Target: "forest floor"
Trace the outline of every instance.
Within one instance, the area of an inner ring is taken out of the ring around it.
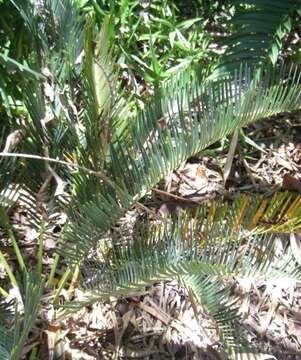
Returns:
[[[158,283],[146,290],[139,296],[123,299],[112,299],[108,302],[99,302],[85,307],[80,311],[55,321],[51,317],[53,309],[46,306],[40,317],[42,325],[48,322],[41,338],[41,328],[37,327],[32,333],[24,353],[25,357],[37,342],[42,342],[45,349],[45,359],[53,359],[64,353],[66,359],[226,359],[213,321],[202,307],[194,303],[192,296],[174,282]],[[187,207],[192,207],[201,202],[219,198],[231,198],[239,193],[251,194],[255,192],[270,196],[279,188],[287,189],[301,193],[301,113],[282,115],[253,125],[244,130],[244,135],[240,136],[229,177],[225,185],[223,179],[223,171],[228,149],[227,143],[217,145],[205,153],[188,161],[177,170],[171,173],[143,203],[143,208],[135,208],[128,212],[115,231],[122,232],[124,228],[134,226],[137,221],[143,221],[144,217],[154,218],[167,215],[172,212],[182,212]],[[301,359],[301,284],[294,282],[254,283],[237,279],[231,279],[244,321],[247,339],[261,354],[256,359]],[[23,226],[23,237],[20,241],[26,249],[27,261],[33,264],[36,260],[36,249],[33,245],[35,236],[29,227]],[[53,262],[53,251],[55,244],[46,239],[45,246],[46,254],[43,260],[46,267]],[[16,210],[12,217],[15,224],[25,224],[26,213]],[[81,300],[84,292],[75,286],[72,291],[74,300]],[[59,301],[63,302],[67,292],[62,291]],[[290,239],[279,239],[279,252],[283,243]],[[53,231],[57,231],[61,224],[54,224]],[[47,306],[47,296],[43,299]]]

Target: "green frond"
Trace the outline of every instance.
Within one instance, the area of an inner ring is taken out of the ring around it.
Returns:
[[[99,201],[93,204],[81,197],[78,203],[74,198],[74,208],[81,208],[79,217],[80,221],[75,217],[73,226],[63,250],[70,255],[86,254],[87,250],[95,245],[101,234],[110,228],[120,213],[133,204],[146,194],[165,176],[172,170],[177,168],[181,163],[230,133],[235,129],[265,117],[281,112],[301,108],[299,82],[300,74],[297,68],[282,68],[275,70],[262,69],[259,73],[246,67],[233,75],[221,80],[207,82],[203,79],[199,79],[196,72],[187,73],[167,86],[162,88],[159,97],[143,111],[133,123],[129,124],[131,136],[130,144],[121,141],[111,145],[111,162],[107,171],[112,175],[112,181],[122,191],[117,193],[111,186],[103,183],[98,188],[98,193],[95,187],[93,193],[98,195]],[[86,183],[82,182],[80,192],[90,194],[86,199],[91,199],[91,180]],[[89,229],[87,234],[85,229]]]
[[[29,332],[37,318],[38,309],[44,288],[44,282],[40,275],[34,272],[23,273],[25,274],[21,283],[19,289],[24,309],[24,316],[22,320],[20,314],[16,307],[14,317],[13,324],[11,325],[0,323],[0,360],[16,360],[20,359],[22,350],[27,339]]]
[[[25,88],[25,101],[28,113],[26,124],[26,135],[19,147],[24,153],[34,154],[67,160],[95,171],[101,171],[109,181],[104,181],[99,178],[73,171],[67,176],[71,189],[70,209],[72,226],[67,236],[67,242],[61,250],[72,261],[79,261],[124,212],[133,205],[172,170],[177,168],[181,163],[238,128],[262,118],[286,111],[291,111],[300,108],[300,72],[298,67],[281,67],[274,70],[263,68],[259,71],[246,66],[242,67],[227,77],[208,81],[205,72],[198,68],[185,71],[160,87],[150,104],[135,117],[121,121],[126,137],[117,129],[112,130],[114,124],[120,124],[117,112],[105,114],[110,92],[110,83],[104,74],[114,78],[112,64],[109,58],[111,54],[105,22],[99,35],[107,50],[96,54],[90,51],[86,54],[85,65],[88,84],[83,84],[84,93],[80,99],[73,92],[65,88],[61,90],[62,79],[68,79],[72,88],[74,79],[81,85],[83,81],[74,70],[75,77],[68,78],[68,71],[61,77],[60,67],[54,58],[61,55],[53,51],[53,58],[48,65],[53,77],[54,100],[50,103],[43,98],[43,84],[28,84]],[[63,22],[67,16],[71,1],[56,6],[57,0],[49,0],[47,9],[57,21],[54,25],[54,33],[49,37],[56,47],[61,40],[67,36]],[[28,163],[32,172],[27,178],[40,178],[42,173],[47,171],[47,162],[27,159],[15,162],[20,165],[19,171],[26,171]],[[86,52],[93,42],[94,36],[89,20],[85,32],[85,44]],[[40,11],[39,7],[23,9],[22,1],[15,1],[26,20],[26,11],[33,11],[33,17]],[[51,126],[42,126],[41,119],[52,118]],[[41,38],[41,46],[47,51],[50,45]],[[64,169],[58,164],[56,171],[66,174],[68,167]],[[75,33],[81,32],[81,27],[73,26]],[[72,12],[72,24],[78,16]],[[96,102],[102,109],[90,105]],[[75,109],[78,101],[82,109]],[[42,30],[47,34],[47,26]],[[93,69],[97,66],[97,75]],[[99,51],[98,44],[95,51]]]
[[[32,34],[39,34],[37,25],[36,16],[36,10],[33,5],[32,2],[28,1],[16,0],[9,0],[18,10],[20,14],[24,20],[24,22],[29,29]]]
[[[157,281],[197,273],[223,279],[228,276],[265,277],[275,278],[292,276],[296,278],[300,277],[300,271],[289,248],[278,258],[275,245],[275,235],[255,233],[241,227],[235,230],[236,224],[236,218],[231,216],[236,205],[235,204],[225,212],[222,220],[213,219],[214,227],[211,223],[210,214],[205,208],[201,209],[194,218],[187,216],[183,218],[172,219],[160,226],[151,226],[148,233],[141,235],[137,234],[133,241],[121,247],[113,246],[113,259],[111,264],[109,260],[103,264],[108,269],[105,272],[103,267],[83,283],[91,283],[93,291],[97,291],[97,283],[101,288],[99,293],[104,295],[114,293],[126,294]]]
[[[278,235],[265,233],[258,225],[262,218],[272,216],[269,212],[258,215],[258,211],[265,203],[265,199],[255,198],[255,206],[247,206],[251,197],[243,196],[231,204],[226,202],[214,203],[209,207],[205,205],[201,206],[193,217],[188,212],[183,216],[168,219],[159,225],[149,224],[144,231],[135,233],[127,244],[113,244],[110,255],[102,254],[102,260],[99,264],[88,261],[88,267],[84,268],[82,275],[82,284],[86,290],[86,300],[81,304],[71,304],[71,309],[88,302],[95,301],[99,298],[120,295],[126,296],[143,293],[143,288],[163,280],[177,280],[193,291],[198,301],[203,304],[208,313],[216,320],[220,335],[229,354],[240,353],[249,349],[242,342],[244,336],[240,326],[241,320],[227,281],[233,277],[243,278],[253,282],[259,279],[271,280],[276,279],[301,279],[301,269],[290,247],[284,244],[280,252],[276,240]],[[300,196],[293,198],[287,192],[283,197],[281,193],[271,199],[270,205],[266,205],[267,209],[282,201],[289,205],[286,200],[290,199],[290,206],[297,198],[300,202]],[[274,214],[278,215],[286,209],[280,206]]]
[[[181,79],[172,86],[160,92],[160,98],[145,110],[134,123],[131,129],[133,149],[124,149],[124,143],[112,150],[112,172],[117,182],[124,184],[129,189],[134,185],[133,192],[137,198],[142,196],[164,176],[177,167],[189,157],[200,152],[213,143],[230,133],[236,128],[290,108],[291,109],[300,107],[300,88],[297,84],[299,75],[295,76],[293,70],[288,84],[284,78],[276,80],[277,75],[273,72],[261,73],[254,82],[254,74],[247,68],[234,76],[221,81],[204,83],[193,78],[194,74],[186,74],[185,79]],[[163,130],[160,126],[161,120],[163,124]]]
[[[58,0],[44,0],[40,2],[35,2],[19,0],[10,0],[15,7],[17,8],[32,36],[34,47],[32,56],[30,57],[36,67],[43,67],[39,70],[42,72],[47,68],[55,79],[62,85],[69,79],[75,62],[83,48],[83,22],[80,16],[73,0],[68,0],[64,1]],[[45,54],[41,59],[41,53]]]
[[[0,324],[0,359],[3,360],[10,360],[11,350],[13,346],[13,333],[7,331],[7,329]]]
[[[242,62],[250,64],[254,64],[258,65],[270,59],[271,63],[275,64],[282,46],[282,38],[291,31],[294,11],[300,9],[300,5],[298,1],[290,0],[286,1],[278,0],[245,0],[231,2],[236,5],[242,4],[250,6],[246,9],[242,10],[237,10],[235,14],[231,19],[228,25],[236,26],[237,30],[222,41],[222,44],[227,46],[226,51],[221,60],[215,72],[219,74],[230,72],[235,70]]]
[[[46,78],[41,74],[37,70],[33,69],[26,64],[23,64],[15,60],[4,54],[0,54],[0,64],[4,66],[9,71],[14,71],[16,70],[22,73],[22,75],[25,75],[31,78],[36,78],[41,80]]]
[[[197,274],[187,275],[182,277],[182,281],[185,287],[192,291],[198,303],[204,305],[205,310],[215,321],[217,325],[220,338],[226,350],[230,356],[235,356],[235,354],[247,351],[251,351],[250,347],[244,339],[245,335],[245,332],[242,326],[242,319],[238,311],[239,307],[235,303],[235,299],[230,299],[230,287],[226,286],[215,279],[213,279],[209,276],[204,276]]]
[[[54,50],[58,53],[56,61],[62,62],[64,59],[68,66],[73,66],[83,47],[83,21],[82,17],[79,13],[78,9],[74,0],[43,0],[42,2],[44,6],[40,8],[37,4],[38,11],[44,16],[45,31],[50,38],[52,47],[47,46],[51,52],[48,55],[50,59]],[[63,58],[59,58],[60,55]]]

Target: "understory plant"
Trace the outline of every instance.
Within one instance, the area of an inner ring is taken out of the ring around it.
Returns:
[[[253,122],[281,113],[301,109],[300,67],[287,64],[269,64],[252,52],[251,61],[242,61],[226,71],[224,66],[231,55],[240,49],[231,37],[229,50],[210,67],[194,63],[164,80],[157,78],[152,98],[133,109],[124,95],[122,83],[119,78],[118,51],[111,32],[113,14],[102,13],[101,21],[91,10],[84,14],[74,1],[46,0],[38,2],[11,0],[11,4],[22,19],[32,45],[28,54],[21,54],[18,61],[11,57],[8,37],[8,49],[0,58],[5,68],[5,82],[11,85],[14,78],[16,87],[12,93],[7,86],[2,88],[10,113],[9,122],[2,132],[1,161],[1,223],[16,254],[21,253],[8,216],[14,211],[16,203],[26,207],[29,224],[41,235],[63,212],[67,219],[62,237],[55,237],[57,258],[63,258],[68,267],[51,298],[55,306],[58,292],[71,278],[73,273],[80,273],[80,286],[86,289],[86,299],[81,303],[68,303],[70,309],[113,296],[129,296],[158,281],[174,279],[191,291],[195,298],[215,320],[220,337],[230,358],[253,350],[245,343],[241,317],[231,290],[230,279],[234,277],[250,279],[300,278],[300,264],[288,244],[280,255],[274,245],[277,234],[287,235],[301,228],[301,198],[293,194],[278,192],[271,198],[240,196],[233,202],[222,201],[200,206],[194,214],[188,211],[182,216],[172,216],[157,223],[148,222],[132,234],[126,242],[108,240],[108,234],[113,226],[127,211],[143,200],[162,179],[186,161],[233,132]],[[46,280],[40,266],[37,272],[23,266],[19,256],[19,269],[25,280],[15,281],[6,258],[7,254],[1,252],[1,261],[12,284],[19,290],[24,308],[24,319],[21,325],[17,318],[17,303],[12,304],[4,300],[0,304],[0,313],[10,314],[13,320],[3,322],[0,329],[2,335],[9,330],[6,340],[0,341],[0,359],[17,359],[38,313],[37,306],[42,296]],[[285,15],[276,19],[268,31],[277,33],[286,14],[296,10],[282,6],[280,1],[273,1],[274,8]],[[248,15],[253,19],[267,8],[260,6]],[[47,288],[52,286],[55,268],[49,275]],[[96,261],[91,261],[91,252],[97,250]],[[259,37],[252,29],[253,23],[249,37]],[[43,236],[40,237],[40,257],[42,253]],[[243,1],[255,7],[258,2]],[[245,14],[251,11],[247,6]],[[222,74],[215,72],[222,68]]]

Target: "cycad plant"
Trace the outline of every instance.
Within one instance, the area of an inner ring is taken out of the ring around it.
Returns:
[[[65,259],[69,267],[61,287],[76,268],[81,268],[85,284],[89,284],[85,304],[104,297],[133,294],[159,280],[176,279],[191,291],[215,320],[229,357],[250,349],[242,342],[243,336],[239,316],[228,281],[231,277],[256,278],[292,277],[300,280],[300,265],[287,245],[281,257],[275,250],[275,233],[287,233],[301,229],[301,198],[289,193],[276,193],[272,199],[238,197],[234,203],[220,202],[202,206],[192,215],[189,211],[179,218],[173,216],[158,223],[150,223],[142,230],[134,233],[127,243],[103,241],[104,237],[115,223],[131,208],[140,201],[167,175],[185,161],[239,128],[256,121],[279,113],[301,109],[300,68],[292,65],[260,65],[240,62],[233,70],[211,78],[208,70],[195,65],[162,83],[155,90],[154,96],[141,108],[131,109],[124,97],[118,77],[117,52],[110,34],[110,17],[104,15],[102,25],[98,30],[94,14],[90,13],[83,18],[73,1],[47,0],[37,2],[10,0],[31,32],[33,46],[26,62],[19,63],[7,54],[1,54],[2,63],[7,66],[5,74],[7,79],[16,78],[17,95],[3,91],[13,112],[20,107],[22,115],[18,122],[14,121],[3,132],[1,171],[4,176],[1,180],[2,218],[6,220],[18,197],[29,205],[28,218],[41,234],[45,231],[45,224],[52,221],[63,208],[69,220],[63,235],[57,243],[57,254]],[[28,314],[25,306],[23,330],[20,342],[16,345],[9,334],[7,342],[0,342],[3,358],[16,359],[28,333],[28,317],[36,314],[37,300],[44,287],[40,270],[39,281],[32,272],[23,268],[20,261],[21,270],[27,277],[25,283],[28,289],[33,283],[37,290],[25,292],[24,305],[34,309]],[[98,248],[99,254],[98,262],[84,271],[91,250]],[[9,65],[13,66],[15,72],[9,73]],[[9,225],[5,229],[11,234]]]

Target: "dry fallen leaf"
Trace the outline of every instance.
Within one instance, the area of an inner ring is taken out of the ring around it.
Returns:
[[[301,195],[301,180],[294,177],[288,174],[286,174],[285,176],[284,174],[282,186],[285,189],[289,190],[293,190],[298,191]]]
[[[288,161],[284,159],[280,156],[276,156],[276,162],[280,165],[288,170],[292,171],[294,170],[291,163]]]

